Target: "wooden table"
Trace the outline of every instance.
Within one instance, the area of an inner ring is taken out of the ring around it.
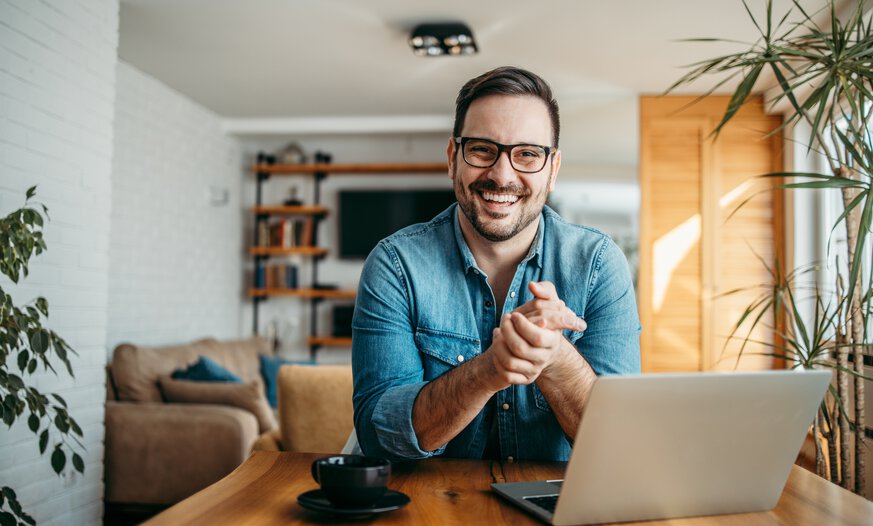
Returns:
[[[482,461],[478,460],[431,459],[423,461],[394,465],[390,487],[411,497],[411,503],[404,508],[367,519],[346,522],[355,525],[377,521],[381,524],[450,525],[543,524],[500,498],[490,490],[490,483],[563,478],[564,463]],[[317,488],[310,474],[310,463],[324,454],[286,453],[258,451],[228,476],[149,520],[146,525],[209,525],[230,524],[239,525],[340,524],[344,519],[307,510],[297,504],[296,495]],[[702,517],[625,524],[686,526],[697,525],[873,525],[873,503],[822,479],[795,465],[776,508],[770,512]]]

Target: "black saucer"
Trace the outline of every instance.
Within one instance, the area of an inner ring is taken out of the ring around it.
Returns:
[[[366,507],[352,508],[343,508],[337,507],[328,500],[324,495],[321,489],[315,489],[299,495],[296,501],[303,507],[311,510],[341,515],[365,515],[382,513],[399,509],[407,505],[410,501],[408,496],[399,492],[389,490],[374,503]]]

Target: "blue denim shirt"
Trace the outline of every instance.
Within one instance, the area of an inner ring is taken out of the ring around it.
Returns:
[[[354,420],[358,439],[364,454],[399,459],[418,459],[437,455],[466,458],[481,458],[488,438],[490,418],[496,418],[502,456],[518,459],[568,460],[571,444],[537,385],[514,385],[496,394],[497,404],[488,404],[460,434],[435,452],[420,449],[412,423],[412,406],[420,390],[430,381],[487,351],[501,316],[489,284],[463,238],[455,204],[429,222],[410,226],[381,241],[368,257],[361,276],[353,321]],[[564,332],[598,375],[636,373],[640,371],[639,334],[641,330],[632,281],[624,255],[609,237],[595,230],[565,222],[557,213],[545,206],[531,250],[517,268],[502,309],[505,314],[532,299],[528,282],[550,280],[568,307],[588,322],[584,333],[569,330]]]

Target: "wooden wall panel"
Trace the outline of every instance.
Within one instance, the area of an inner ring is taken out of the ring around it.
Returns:
[[[647,196],[650,210],[657,210],[657,214],[647,215],[643,223],[654,242],[641,247],[647,252],[646,260],[651,262],[648,281],[651,314],[643,332],[644,345],[650,352],[643,353],[644,370],[699,370],[699,351],[701,344],[697,321],[701,316],[699,299],[701,294],[700,241],[700,224],[699,203],[701,198],[698,174],[702,163],[699,146],[701,129],[699,120],[672,121],[665,118],[650,122],[647,137],[647,153],[661,162],[651,164],[644,191]]]
[[[768,284],[772,280],[764,263],[772,267],[776,253],[775,248],[781,237],[775,231],[778,208],[772,189],[773,180],[754,176],[774,171],[774,142],[782,140],[779,135],[767,138],[767,134],[781,124],[780,118],[763,116],[747,116],[725,130],[718,138],[719,161],[714,178],[718,185],[716,196],[716,219],[719,223],[716,234],[714,270],[712,322],[714,343],[709,363],[713,369],[733,369],[737,364],[736,357],[743,343],[737,339],[727,340],[727,336],[748,305],[761,293],[761,289],[746,291],[725,296],[727,292],[757,284]],[[771,368],[773,359],[759,352],[768,351],[758,344],[748,345],[738,368],[748,370]],[[773,342],[773,316],[766,316],[752,335],[752,340]],[[749,332],[741,329],[740,334],[744,336]]]
[[[642,346],[643,370],[648,372],[720,369],[759,369],[772,367],[772,359],[754,353],[762,351],[761,345],[753,345],[738,365],[735,356],[740,343],[732,340],[725,347],[726,338],[746,307],[760,290],[726,295],[727,291],[770,282],[768,271],[755,254],[772,266],[776,248],[782,243],[779,192],[771,188],[776,182],[755,176],[781,169],[781,135],[765,136],[780,125],[780,118],[765,115],[760,102],[744,107],[716,140],[711,135],[727,104],[726,97],[710,97],[698,104],[683,109],[692,97],[642,97],[641,102],[641,186],[642,194],[640,260],[640,312],[643,325]],[[772,320],[765,319],[752,338],[763,341],[773,341]],[[740,209],[736,207],[751,197]]]

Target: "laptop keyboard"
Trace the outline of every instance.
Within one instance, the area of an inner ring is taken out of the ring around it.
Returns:
[[[548,496],[526,497],[525,496],[525,500],[551,513],[555,513],[554,512],[558,498],[558,495],[550,495]]]

